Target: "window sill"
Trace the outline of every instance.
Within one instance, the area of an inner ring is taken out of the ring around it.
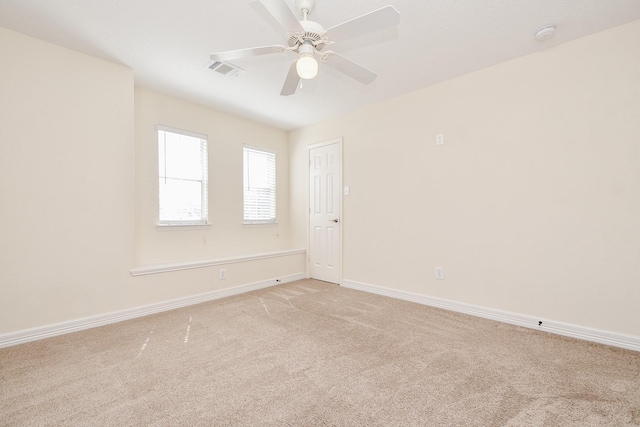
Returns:
[[[153,265],[142,266],[136,267],[130,271],[132,276],[136,276],[177,271],[198,268],[208,267],[261,260],[273,258],[298,255],[307,253],[305,249],[292,249],[288,250],[281,250],[272,252],[233,256],[224,258],[218,258],[188,261],[182,261],[171,263],[164,263]]]
[[[276,222],[243,222],[243,227],[272,227],[277,226],[280,224]]]
[[[207,229],[211,228],[212,224],[156,224],[156,231],[167,231],[188,230],[200,230]]]

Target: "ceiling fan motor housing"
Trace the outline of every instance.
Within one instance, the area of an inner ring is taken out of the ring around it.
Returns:
[[[300,38],[300,34],[290,34],[288,40],[288,46],[294,48],[293,51],[298,53],[300,45],[305,42],[309,42],[315,46],[316,50],[321,51],[325,46],[324,39],[327,31],[319,24],[313,21],[306,20],[304,21],[300,21],[300,23],[304,29],[304,34],[303,32]]]

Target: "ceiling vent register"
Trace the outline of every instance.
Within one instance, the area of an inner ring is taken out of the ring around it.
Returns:
[[[241,68],[227,62],[219,61],[211,61],[207,66],[207,68],[222,74],[226,76],[232,77],[236,77],[242,74],[245,70]]]

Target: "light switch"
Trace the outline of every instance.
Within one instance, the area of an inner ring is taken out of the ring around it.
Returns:
[[[349,196],[350,192],[349,186],[345,186],[344,189],[344,196]]]

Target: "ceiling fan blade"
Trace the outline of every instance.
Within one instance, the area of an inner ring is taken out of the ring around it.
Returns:
[[[296,61],[294,61],[291,66],[288,73],[283,86],[281,93],[282,96],[287,96],[292,95],[296,92],[300,79],[300,78],[297,72],[296,65]]]
[[[283,0],[259,0],[263,5],[288,33],[296,33],[305,32],[300,22],[288,6]]]
[[[360,36],[389,27],[397,26],[400,22],[399,18],[400,14],[393,6],[389,5],[332,27],[327,29],[327,33],[331,41],[337,42]]]
[[[377,74],[346,58],[334,52],[327,56],[324,62],[328,65],[356,80],[363,84],[370,84],[377,78]]]
[[[216,61],[227,61],[256,56],[268,54],[277,53],[283,52],[286,48],[283,46],[275,45],[267,46],[250,48],[230,51],[215,53],[210,55],[210,59]]]

